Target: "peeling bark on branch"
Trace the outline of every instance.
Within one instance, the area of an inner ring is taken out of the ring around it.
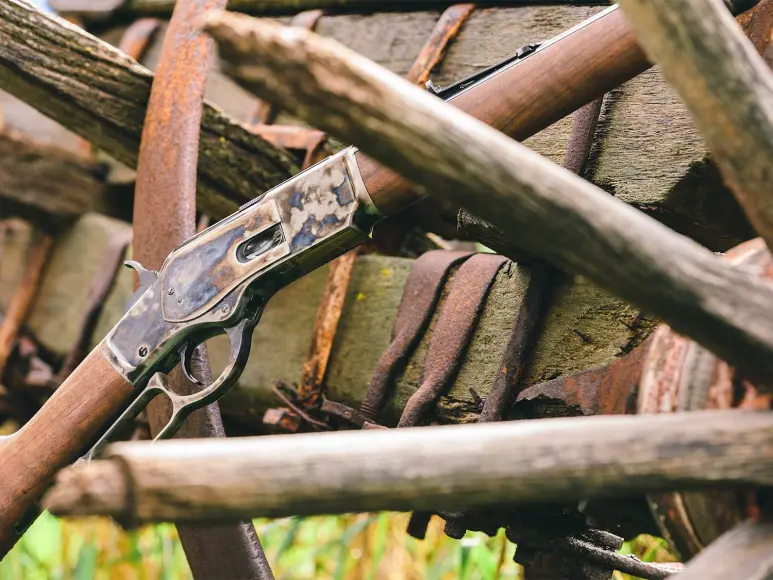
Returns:
[[[660,66],[666,78],[676,87],[691,113],[725,179],[745,209],[748,217],[769,246],[773,248],[773,201],[770,195],[770,165],[773,158],[773,74],[725,8],[721,0],[686,0],[678,2],[667,0],[621,0],[620,4],[648,53]]]
[[[533,502],[562,502],[590,497],[624,496],[657,489],[699,489],[744,485],[768,485],[773,483],[773,415],[767,413],[722,412],[675,415],[575,418],[438,427],[360,431],[221,440],[113,444],[107,453],[125,469],[111,469],[111,460],[61,472],[57,484],[47,498],[46,507],[58,515],[86,515],[109,514],[125,522],[226,520],[262,516],[268,517],[391,510],[454,510],[472,507]]]
[[[315,125],[361,147],[367,153],[443,199],[462,206],[504,230],[516,231],[523,248],[558,266],[582,274],[613,293],[661,317],[676,330],[695,339],[732,364],[756,375],[773,372],[773,317],[768,306],[773,298],[772,285],[726,264],[706,250],[549,161],[338,44],[302,30],[290,30],[273,23],[221,12],[207,14],[205,26],[220,44],[221,55],[232,63],[235,75],[262,99],[277,102]]]
[[[5,90],[20,98],[122,162],[135,168],[144,116],[153,77],[152,73],[116,49],[62,19],[44,14],[20,0],[0,1],[0,83]],[[198,206],[201,211],[217,217],[231,213],[237,205],[253,198],[264,190],[288,178],[295,169],[290,157],[250,132],[210,105],[204,105],[199,163],[199,185]]]

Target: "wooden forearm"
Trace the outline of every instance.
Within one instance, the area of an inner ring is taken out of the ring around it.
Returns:
[[[489,505],[560,501],[670,489],[699,489],[744,485],[773,484],[773,413],[698,412],[678,415],[576,418],[376,431],[371,430],[211,441],[114,444],[108,452],[111,460],[63,472],[44,505],[58,515],[108,514],[133,524],[149,521],[214,520],[390,510],[448,510]]]
[[[660,66],[665,76],[678,90],[706,141],[725,179],[745,209],[750,220],[769,246],[773,248],[773,201],[770,196],[770,161],[773,156],[773,108],[770,103],[773,92],[773,74],[726,9],[721,0],[686,0],[678,2],[667,0],[620,0],[621,5],[644,47]]]
[[[20,0],[9,0],[0,3],[0,83],[3,89],[20,98],[129,166],[136,166],[140,137],[153,74],[116,49],[61,19],[44,14]],[[214,217],[228,215],[240,204],[253,198],[266,189],[288,178],[295,169],[290,157],[248,131],[212,106],[206,105],[203,113],[199,167],[198,209]]]
[[[553,264],[588,277],[598,285],[662,318],[677,330],[704,344],[729,362],[759,376],[773,370],[773,315],[768,306],[773,298],[770,285],[728,265],[712,253],[487,126],[332,41],[298,30],[286,30],[275,23],[224,13],[210,13],[205,24],[219,43],[223,57],[247,64],[241,68],[252,89],[264,100],[279,102],[314,125],[364,147],[365,152],[453,205],[461,205],[498,227],[517,232],[523,248]]]
[[[94,349],[31,420],[18,432],[6,438],[0,438],[0,560],[8,552],[23,531],[14,532],[14,528],[25,513],[31,509],[48,487],[55,473],[71,463],[92,444],[107,424],[138,391],[124,380],[102,356],[98,351]]]

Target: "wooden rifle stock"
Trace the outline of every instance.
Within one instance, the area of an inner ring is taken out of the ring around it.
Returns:
[[[121,377],[103,357],[96,347],[57,390],[32,419],[18,432],[8,437],[0,438],[0,537],[0,560],[11,549],[23,531],[22,520],[46,490],[57,471],[67,466],[93,443],[116,415],[138,391]]]
[[[637,43],[634,32],[621,10],[617,8],[607,12],[551,45],[450,100],[454,106],[481,120],[516,140],[524,140],[646,70],[652,66]],[[360,153],[358,162],[366,186],[375,204],[386,214],[395,213],[421,198],[402,177]]]

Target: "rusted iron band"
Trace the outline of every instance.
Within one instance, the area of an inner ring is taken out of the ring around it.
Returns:
[[[397,427],[417,426],[424,420],[428,412],[456,374],[462,362],[463,354],[471,339],[479,316],[484,306],[486,298],[499,270],[508,262],[507,257],[491,254],[476,254],[464,263],[455,274],[450,284],[448,296],[443,305],[430,339],[423,367],[420,388],[408,399]]]
[[[424,254],[415,261],[404,289],[392,332],[392,341],[378,362],[360,407],[360,412],[374,423],[382,411],[390,394],[392,384],[397,375],[403,370],[426,330],[440,296],[441,290],[450,270],[456,265],[471,257],[469,252],[435,250]]]
[[[474,3],[459,3],[451,6],[444,11],[420,53],[406,76],[409,81],[422,86],[426,83],[433,68],[441,62],[449,44],[457,35],[463,24],[476,7]]]
[[[525,297],[521,304],[492,389],[483,406],[479,422],[502,421],[518,395],[519,383],[523,370],[528,361],[529,350],[534,340],[539,321],[542,317],[556,277],[560,275],[551,265],[539,263],[533,266]],[[633,366],[633,373],[638,380],[637,370],[641,365],[641,361],[634,361],[634,357],[625,357],[632,359],[618,364],[611,376],[584,373],[556,384],[540,385],[544,388],[558,388],[555,396],[566,404],[573,395],[587,405],[620,405],[620,399],[631,403],[629,371]],[[603,101],[602,97],[580,109],[575,116],[564,159],[564,167],[579,175],[583,174],[589,157]],[[485,514],[477,510],[464,511],[459,517],[446,518],[445,532],[449,537],[461,539],[472,524],[486,520]],[[428,518],[416,515],[416,524],[409,525],[409,529],[418,532],[422,538],[427,531],[421,529],[421,522]],[[603,380],[608,379],[611,385]]]
[[[280,109],[273,104],[258,100],[253,113],[251,123],[253,125],[274,125]],[[290,22],[290,26],[301,28],[308,30],[313,31],[319,20],[324,14],[324,10],[308,10],[295,15]]]
[[[645,358],[651,343],[650,338],[627,355],[606,366],[559,378],[526,388],[517,395],[516,404],[521,412],[528,407],[549,406],[555,409],[559,405],[565,409],[556,416],[632,414],[636,412],[636,398],[641,377]]]

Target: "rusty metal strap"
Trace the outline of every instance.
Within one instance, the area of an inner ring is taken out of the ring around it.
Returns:
[[[463,359],[464,352],[469,344],[491,287],[499,270],[508,262],[507,257],[491,254],[476,254],[461,266],[451,281],[448,296],[442,307],[437,321],[430,338],[421,377],[420,386],[407,402],[397,427],[416,426],[425,420],[429,411],[457,373]]]
[[[425,253],[414,262],[411,272],[404,288],[393,330],[392,341],[378,362],[360,407],[360,411],[373,422],[377,419],[388,399],[394,378],[402,370],[417,346],[429,323],[440,296],[443,285],[451,269],[471,256],[469,252],[435,250]]]

